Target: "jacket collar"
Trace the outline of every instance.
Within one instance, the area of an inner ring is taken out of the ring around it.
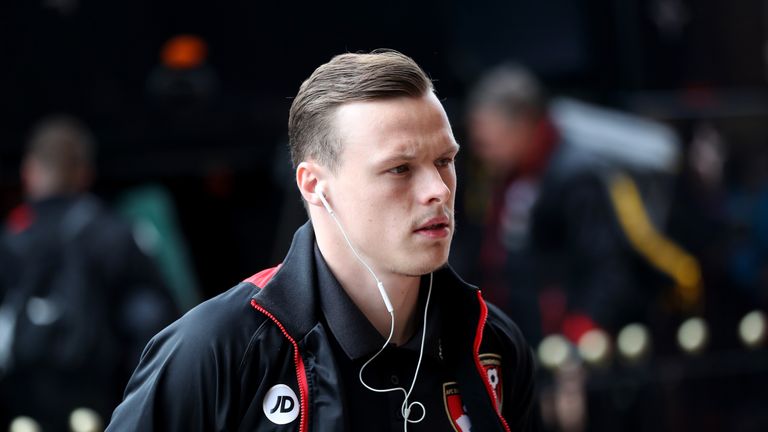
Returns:
[[[255,294],[252,298],[280,321],[288,333],[298,341],[302,339],[319,321],[318,313],[320,306],[318,272],[314,256],[315,234],[310,220],[296,231],[290,248],[280,268],[271,280]],[[477,303],[477,288],[464,282],[449,266],[434,272],[432,307],[441,307],[441,314],[445,319],[452,320],[459,317],[467,317],[476,315],[463,313],[455,316],[450,312],[457,311],[466,311],[468,305]],[[472,326],[476,323],[476,319],[471,319],[467,325]]]
[[[309,220],[295,232],[290,248],[280,268],[268,283],[252,297],[256,302],[270,312],[285,328],[288,333],[299,342],[318,322],[316,313],[317,295],[316,285],[317,279],[313,253],[315,238],[313,228]]]
[[[331,332],[348,358],[355,360],[372,355],[385,344],[385,339],[368,320],[340,285],[327,265],[318,248],[315,246],[314,253],[319,285],[318,289],[320,306],[326,322]],[[427,331],[425,337],[425,352],[435,358],[440,358],[440,335],[441,309],[435,306],[435,298],[439,289],[433,284],[432,296],[430,300],[427,323]],[[421,337],[424,327],[423,317],[429,283],[429,275],[422,276],[416,312],[416,328],[412,336],[401,348],[417,352],[421,350]]]
[[[497,418],[497,413],[487,393],[484,377],[478,374],[473,353],[473,345],[479,334],[475,334],[480,318],[478,289],[463,281],[447,266],[435,273],[433,294],[439,292],[434,307],[439,307],[443,316],[443,331],[450,335],[454,342],[445,344],[450,369],[455,370],[462,394],[462,398],[470,412],[477,413],[472,422],[480,430],[503,430]],[[317,274],[313,251],[315,239],[311,223],[307,222],[296,232],[291,246],[283,264],[269,282],[251,298],[277,320],[292,339],[300,343],[318,322],[319,299]]]

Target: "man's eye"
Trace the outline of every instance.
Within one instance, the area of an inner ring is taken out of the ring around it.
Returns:
[[[444,167],[449,165],[453,163],[454,162],[454,158],[443,158],[437,160],[436,165],[439,167]]]
[[[409,167],[406,165],[401,165],[399,166],[398,166],[388,170],[389,173],[396,174],[403,174],[409,171]]]

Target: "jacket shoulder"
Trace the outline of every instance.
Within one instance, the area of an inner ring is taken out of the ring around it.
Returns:
[[[486,336],[490,333],[491,337],[483,340],[483,345],[488,344],[488,348],[493,348],[498,351],[503,352],[515,369],[517,374],[528,375],[532,376],[535,372],[535,361],[531,347],[516,324],[499,308],[493,304],[487,303],[488,309],[488,314]]]
[[[264,321],[265,317],[254,310],[250,303],[251,297],[257,293],[259,289],[249,282],[242,282],[230,289],[196,306],[166,329],[179,337],[192,339],[196,341],[207,341],[211,343],[230,343],[239,337],[250,337]]]
[[[115,410],[109,430],[173,430],[198,431],[218,429],[232,421],[228,414],[237,411],[225,408],[238,406],[241,380],[240,369],[261,329],[265,327],[266,318],[251,307],[250,299],[258,290],[251,283],[243,282],[229,290],[197,306],[156,335],[145,348],[138,366],[128,384],[123,401]]]
[[[528,343],[518,327],[509,316],[498,307],[491,303],[486,303],[488,308],[488,318],[487,323],[495,332],[499,337],[501,343],[514,347],[529,349]]]

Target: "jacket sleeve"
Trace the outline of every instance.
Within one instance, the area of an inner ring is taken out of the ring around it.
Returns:
[[[236,420],[240,387],[240,366],[245,355],[249,350],[249,341],[254,335],[253,326],[244,323],[242,314],[234,313],[223,308],[213,300],[202,304],[152,338],[142,353],[140,361],[126,388],[123,402],[115,409],[107,431],[182,432],[229,430]]]
[[[515,324],[500,310],[500,309],[489,303],[489,322],[499,344],[502,356],[503,385],[502,389],[503,393],[502,414],[513,432],[524,432],[533,430],[534,418],[533,412],[535,379],[535,363],[532,350]]]
[[[178,326],[174,325],[166,329],[150,341],[143,353],[139,364],[128,384],[123,402],[116,408],[107,431],[198,431],[215,430],[217,404],[226,403],[226,392],[223,400],[218,400],[216,391],[219,380],[219,372],[215,366],[215,354],[207,349],[202,343],[186,337],[178,331]]]

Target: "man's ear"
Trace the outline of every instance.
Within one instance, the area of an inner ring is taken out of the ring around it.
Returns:
[[[296,179],[297,185],[302,196],[307,203],[313,205],[321,206],[323,205],[319,197],[319,190],[318,185],[323,183],[328,174],[326,169],[313,161],[304,161],[299,164],[296,169]]]

